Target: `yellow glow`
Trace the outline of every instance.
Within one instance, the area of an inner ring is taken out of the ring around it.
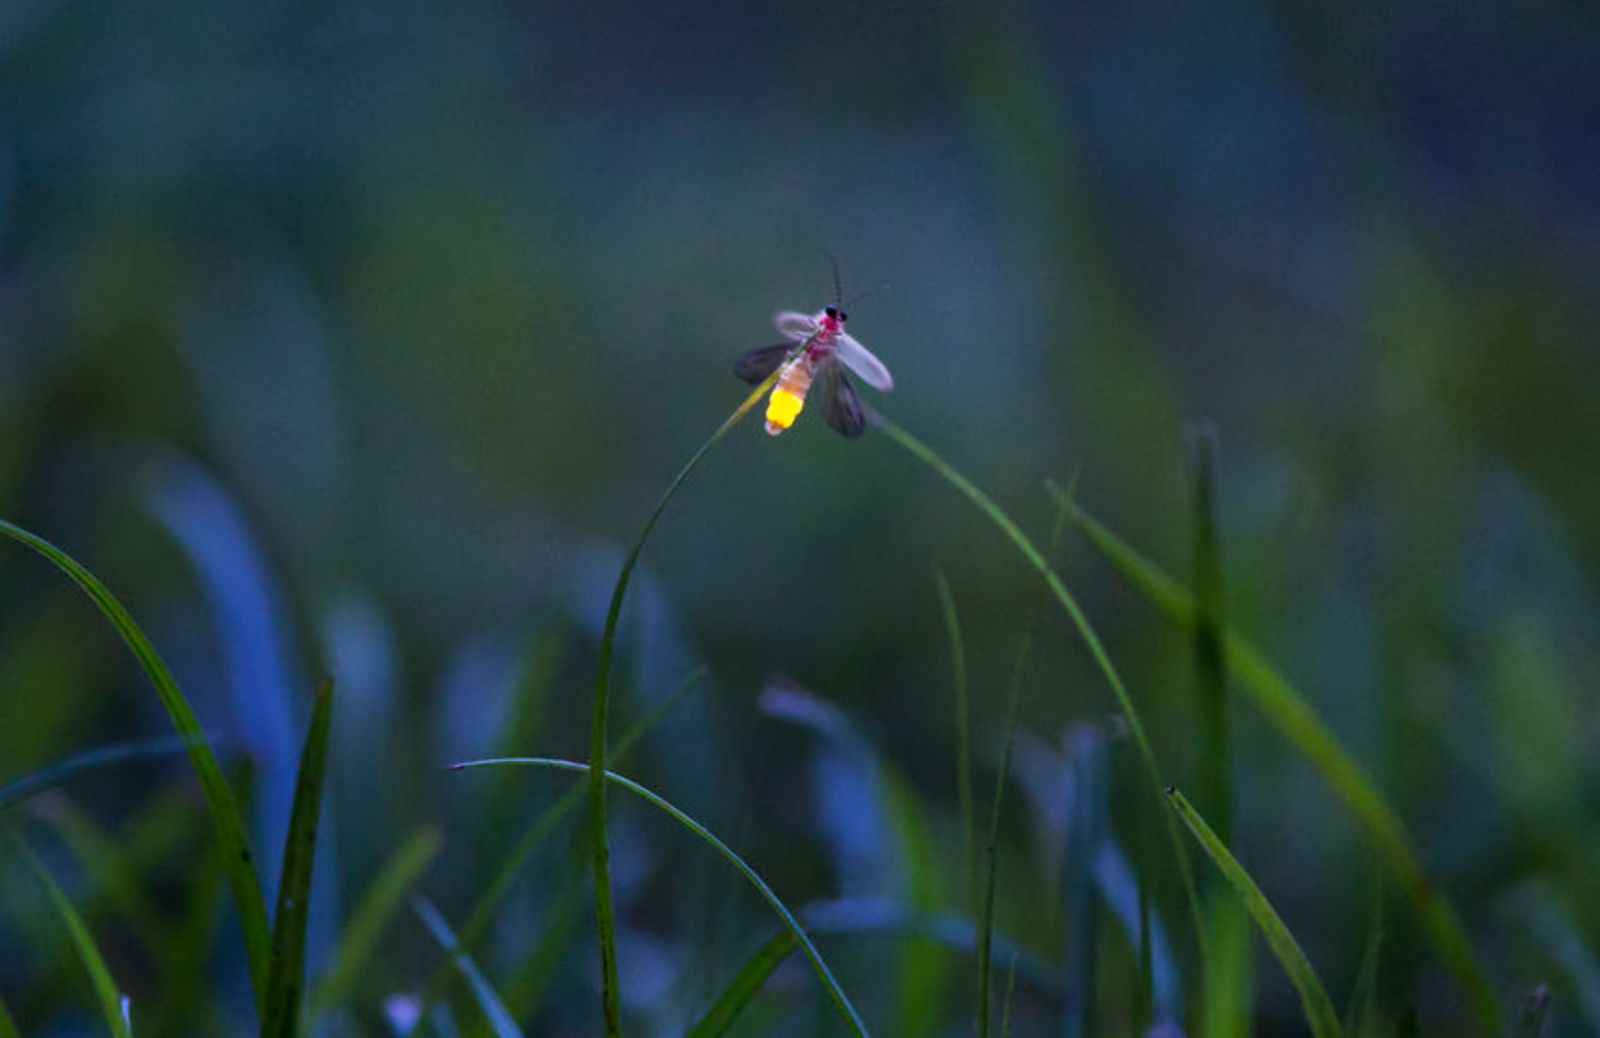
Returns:
[[[766,422],[780,429],[788,429],[803,408],[804,399],[779,386],[772,392],[766,414]]]

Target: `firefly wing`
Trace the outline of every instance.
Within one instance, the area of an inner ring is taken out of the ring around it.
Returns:
[[[774,324],[781,335],[795,342],[803,341],[812,337],[817,331],[816,321],[811,315],[793,311],[783,311],[775,314],[773,318]]]
[[[891,391],[894,385],[892,376],[886,367],[868,350],[850,335],[841,331],[834,341],[834,349],[838,358],[869,385],[881,391]]]
[[[761,347],[747,351],[736,360],[734,371],[737,377],[750,384],[755,385],[760,383],[779,368],[794,347],[789,343],[780,343],[769,346]]]
[[[853,439],[861,435],[865,427],[865,418],[862,405],[842,366],[834,360],[822,365],[819,376],[822,409],[826,422],[846,438]]]

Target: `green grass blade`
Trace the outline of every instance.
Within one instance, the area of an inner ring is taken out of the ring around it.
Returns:
[[[4,1002],[0,999],[0,1038],[20,1038],[20,1032]]]
[[[1301,694],[1270,664],[1252,642],[1230,626],[1224,638],[1230,670],[1258,708],[1316,768],[1365,829],[1401,882],[1432,946],[1468,996],[1481,1026],[1490,1034],[1500,1029],[1499,1005],[1478,964],[1458,915],[1447,899],[1430,885],[1401,820],[1370,778],[1343,747]],[[1073,520],[1110,565],[1178,625],[1191,630],[1196,622],[1195,600],[1187,590],[1074,504]]]
[[[696,1024],[686,1032],[685,1038],[718,1038],[729,1029],[749,1002],[758,994],[771,974],[798,945],[794,933],[787,929],[781,929],[757,948]]]
[[[199,782],[216,837],[226,852],[227,876],[238,913],[253,989],[259,1006],[264,995],[269,962],[270,936],[263,898],[239,809],[195,714],[158,653],[126,609],[97,578],[65,552],[44,539],[1,519],[0,533],[37,551],[59,568],[87,594],[128,645],[155,688],[187,750]]]
[[[1305,1016],[1315,1038],[1337,1038],[1342,1033],[1338,1018],[1322,984],[1298,943],[1254,881],[1181,792],[1168,786],[1168,797],[1177,814],[1231,885],[1300,995]]]
[[[1361,1038],[1377,1034],[1375,995],[1384,934],[1383,919],[1383,891],[1380,883],[1374,893],[1373,915],[1363,953],[1346,1010],[1344,1026],[1346,1033]]]
[[[1225,843],[1231,840],[1231,747],[1226,655],[1224,637],[1223,578],[1216,518],[1216,470],[1218,449],[1215,429],[1206,422],[1193,426],[1192,440],[1195,504],[1194,565],[1197,606],[1194,640],[1197,682],[1200,746],[1196,786],[1220,837]]]
[[[943,571],[936,568],[934,574],[950,646],[956,717],[958,802],[960,815],[967,875],[968,899],[967,910],[976,918],[979,904],[979,875],[974,820],[970,717],[963,636],[954,600]]]
[[[457,939],[442,916],[429,900],[420,897],[413,900],[413,908],[440,946],[448,952],[456,967],[467,981],[477,1003],[497,1038],[522,1038],[522,1032],[485,976],[467,953],[458,949]]]
[[[820,954],[792,913],[751,866],[727,845],[697,821],[648,788],[615,773],[607,773],[604,778],[639,797],[665,813],[712,847],[744,876],[779,917],[787,929],[792,932],[832,1000],[853,1034],[865,1037],[868,1033],[858,1014]],[[551,758],[522,757],[468,761],[453,766],[453,770],[494,766],[522,766],[581,772],[589,770],[588,764]]]
[[[190,744],[189,738],[178,736],[162,736],[118,743],[82,751],[47,765],[0,785],[0,811],[37,794],[62,785],[81,774],[129,761],[155,759],[184,752]]]
[[[1075,599],[1038,549],[1005,513],[990,498],[928,447],[904,430],[879,416],[877,421],[886,435],[933,469],[981,510],[1005,535],[1043,579],[1082,637],[1096,664],[1109,685],[1132,734],[1154,796],[1159,799],[1165,784],[1139,712],[1098,636]],[[1167,831],[1188,902],[1196,939],[1204,953],[1205,929],[1186,846],[1173,818],[1163,811],[1168,823]]]
[[[1008,969],[1006,986],[1004,995],[1001,1028],[1001,1038],[1009,1038],[1010,1033],[1011,1013],[1016,981],[1016,959],[1013,955]]]
[[[139,866],[126,843],[114,839],[64,795],[54,795],[37,800],[31,807],[31,813],[48,824],[70,849],[110,906],[128,922],[146,951],[157,961],[162,961],[165,946],[172,936],[172,927],[142,888]]]
[[[68,931],[83,966],[90,979],[107,1026],[114,1038],[131,1038],[131,1032],[124,1015],[121,996],[98,947],[83,920],[44,865],[19,839],[17,844],[21,854],[46,890],[48,897]]]
[[[625,558],[613,590],[603,630],[591,706],[588,791],[594,886],[599,942],[603,1016],[607,1038],[617,1038],[621,1032],[620,999],[617,985],[614,912],[607,833],[606,782],[609,698],[613,652],[618,621],[630,578],[649,536],[666,507],[689,476],[716,443],[741,420],[775,382],[784,369],[782,365],[750,393],[677,473],[657,502]]]
[[[368,887],[346,926],[331,965],[314,986],[310,1006],[313,1019],[343,1000],[373,956],[385,928],[405,901],[406,897],[437,855],[441,844],[441,833],[435,826],[425,825],[415,830],[394,854]]]
[[[306,930],[312,891],[313,868],[332,712],[333,686],[331,679],[323,681],[315,697],[310,724],[300,762],[283,857],[274,924],[270,972],[260,1031],[262,1038],[292,1038],[300,1032],[300,1011],[304,987]]]
[[[587,788],[586,783],[580,780],[540,814],[505,858],[494,877],[475,902],[457,937],[458,946],[450,950],[471,950],[475,948],[493,920],[495,911],[512,886],[521,869],[557,830],[565,819],[583,804]],[[702,666],[692,671],[673,692],[634,723],[617,742],[613,758],[622,761],[645,734],[709,672]],[[421,999],[421,1011],[423,1015],[442,991],[449,975],[447,962],[428,982]]]
[[[503,999],[516,1018],[532,1020],[550,992],[553,983],[568,957],[568,950],[586,917],[585,909],[589,900],[588,889],[589,858],[586,835],[582,841],[574,840],[560,873],[552,885],[552,891],[541,919],[538,937],[524,955],[523,960],[499,986]],[[584,788],[581,782],[574,787],[581,793]]]
[[[1511,1038],[1539,1038],[1542,1032],[1549,1005],[1549,991],[1545,985],[1539,985],[1524,999],[1510,1033]]]

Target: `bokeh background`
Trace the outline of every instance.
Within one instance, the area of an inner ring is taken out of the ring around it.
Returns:
[[[123,597],[172,665],[248,794],[269,891],[314,679],[330,670],[341,682],[310,959],[325,969],[351,907],[409,832],[433,824],[443,843],[419,889],[459,920],[516,834],[569,780],[447,774],[449,761],[508,750],[583,758],[596,635],[622,553],[672,474],[742,397],[732,358],[772,339],[770,313],[829,301],[831,253],[853,294],[851,329],[894,370],[897,391],[870,402],[945,455],[1044,541],[1054,511],[1042,481],[1077,475],[1078,500],[1180,577],[1194,566],[1193,422],[1215,423],[1227,611],[1297,682],[1402,813],[1508,1006],[1539,981],[1554,990],[1549,1035],[1600,1029],[1596,606],[1600,543],[1600,23],[1589,5],[850,4],[55,3],[12,0],[0,7],[0,513],[69,549]],[[1041,614],[1023,702],[1017,774],[1001,834],[998,928],[1040,967],[1016,988],[1015,1034],[1130,1033],[1132,860],[1171,942],[1162,1007],[1192,1025],[1199,972],[1173,877],[1103,679],[1016,552],[968,503],[880,433],[846,443],[811,413],[775,442],[749,421],[718,446],[662,520],[631,595],[617,703],[620,728],[705,663],[713,676],[669,713],[626,766],[738,847],[792,904],[834,909],[822,946],[876,1031],[970,1034],[971,960],[872,921],[907,899],[959,915],[963,906],[950,663],[933,575],[942,567],[965,625],[980,802],[993,783],[1016,638]],[[180,758],[126,763],[5,811],[67,883],[150,1034],[246,1033],[252,1026],[242,954],[188,765]],[[110,628],[52,568],[15,545],[0,552],[0,780],[90,747],[167,731],[157,700]],[[1372,928],[1382,871],[1365,837],[1307,763],[1241,701],[1234,709],[1234,841],[1343,1006]],[[613,822],[630,1021],[640,1034],[680,1034],[772,928],[764,907],[706,847],[625,800]],[[569,825],[524,874],[479,957],[531,1034],[592,1035],[598,1026],[592,916]],[[1200,767],[1191,643],[1068,534],[1055,556],[1147,715],[1164,769],[1183,783]],[[64,935],[15,859],[0,865],[0,994],[30,1036],[94,1033],[93,1000]],[[1474,1033],[1466,1003],[1391,899],[1376,993],[1383,1020],[1431,1034]],[[1110,760],[1103,803],[1125,860],[1084,903],[1063,876],[1061,778],[1085,760]],[[439,953],[408,914],[320,1034],[391,1034],[383,1000],[423,984]],[[797,963],[779,972],[736,1034],[837,1034],[814,977]],[[1294,991],[1261,951],[1251,1014],[1258,1035],[1302,1028]],[[1095,912],[1093,1018],[1062,1000],[1074,912]],[[182,974],[161,942],[199,927],[200,964]]]

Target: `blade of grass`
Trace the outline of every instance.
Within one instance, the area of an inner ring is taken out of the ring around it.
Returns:
[[[979,878],[974,821],[970,718],[963,637],[956,606],[943,571],[935,568],[934,575],[950,646],[956,717],[958,805],[961,822],[967,877],[968,898],[967,911],[977,917],[979,904],[978,889]]]
[[[4,1002],[0,999],[0,1038],[20,1038],[20,1033]]]
[[[1042,554],[1009,517],[990,498],[928,447],[900,427],[878,415],[876,420],[886,435],[933,469],[981,510],[1005,535],[1043,579],[1078,631],[1111,689],[1133,737],[1151,785],[1152,795],[1159,801],[1165,784],[1139,712],[1098,636],[1077,602]],[[1188,903],[1196,939],[1204,956],[1205,933],[1192,871],[1187,858],[1187,849],[1174,819],[1163,811],[1168,821],[1167,830]]]
[[[442,949],[448,952],[456,967],[467,981],[479,1008],[491,1026],[497,1038],[523,1038],[521,1031],[485,976],[466,952],[458,950],[458,942],[441,914],[426,898],[418,897],[413,900],[413,908]]]
[[[371,958],[386,926],[405,901],[407,895],[435,858],[441,846],[441,832],[433,825],[424,825],[413,831],[367,888],[345,929],[331,965],[313,988],[310,1011],[313,1020],[344,999]]]
[[[1383,891],[1380,883],[1374,893],[1373,915],[1364,949],[1345,1015],[1345,1029],[1348,1034],[1361,1038],[1376,1034],[1375,994],[1381,948],[1384,936],[1383,923]]]
[[[794,933],[787,929],[781,929],[756,949],[698,1022],[686,1032],[685,1038],[718,1038],[729,1029],[749,1002],[758,994],[771,974],[799,944]]]
[[[300,761],[283,856],[274,923],[271,963],[260,1032],[263,1038],[292,1038],[300,1032],[300,1009],[304,987],[306,930],[312,891],[312,876],[334,695],[332,679],[324,679],[316,694],[310,724]]]
[[[1011,960],[1007,975],[1007,980],[1003,1002],[1001,1033],[1002,1038],[1009,1038],[1010,1032],[1011,1012],[1016,980],[1016,959],[1014,955]]]
[[[1031,630],[1022,635],[1007,703],[1002,751],[996,782],[983,858],[984,874],[977,938],[978,1001],[977,1032],[980,1038],[989,1038],[991,1031],[991,966],[998,832],[1002,811],[1005,787],[1008,781],[1021,695],[1032,638]]]
[[[1043,611],[1041,605],[1034,608],[1020,641],[1007,700],[1001,758],[997,774],[984,853],[984,884],[978,922],[977,948],[978,992],[978,1038],[989,1038],[991,1031],[991,1004],[993,916],[997,867],[997,845],[1005,791],[1009,778],[1022,692],[1036,629]],[[1052,528],[1048,550],[1054,551],[1066,526],[1066,511],[1060,508]]]
[[[1300,995],[1305,1016],[1315,1038],[1337,1038],[1342,1033],[1338,1018],[1322,984],[1300,946],[1252,878],[1181,792],[1169,786],[1166,793],[1175,811],[1227,880],[1254,921]]]
[[[227,875],[239,918],[254,993],[259,1006],[264,996],[268,968],[270,937],[263,897],[238,806],[196,716],[159,654],[127,610],[96,577],[64,551],[40,537],[5,520],[0,520],[0,533],[36,551],[58,567],[88,595],[130,648],[157,692],[187,750],[197,776],[218,841],[226,851]]]
[[[478,897],[457,937],[459,945],[451,951],[474,949],[492,921],[495,910],[511,888],[520,871],[545,842],[555,833],[565,819],[583,803],[587,788],[586,782],[579,780],[537,817],[505,859],[489,884]],[[693,670],[673,692],[633,724],[617,742],[613,758],[622,761],[642,737],[708,673],[708,668],[701,666]],[[425,1016],[427,1010],[443,991],[449,975],[449,965],[445,962],[430,979],[421,997],[421,1014]]]
[[[94,989],[104,1020],[114,1038],[132,1038],[124,1015],[121,996],[98,947],[81,917],[44,865],[18,837],[15,844],[19,852],[44,887],[51,903],[68,931],[83,966]]]
[[[1193,477],[1194,511],[1193,576],[1198,608],[1193,635],[1199,743],[1196,788],[1224,844],[1231,842],[1232,788],[1231,704],[1225,651],[1224,588],[1217,519],[1218,434],[1215,425],[1204,420],[1190,424],[1188,440]],[[1203,886],[1211,954],[1203,964],[1203,1010],[1208,1027],[1203,1033],[1215,1037],[1248,1034],[1253,961],[1247,921],[1237,900],[1213,883]]]
[[[1231,747],[1223,611],[1223,579],[1216,519],[1216,472],[1218,448],[1216,430],[1210,423],[1197,423],[1191,427],[1191,451],[1194,468],[1195,516],[1194,567],[1197,607],[1194,635],[1200,739],[1197,785],[1210,815],[1215,819],[1215,829],[1225,843],[1231,840]]]
[[[552,886],[552,892],[541,920],[539,936],[518,967],[499,985],[504,1001],[518,1019],[533,1019],[550,990],[552,982],[567,959],[567,952],[584,917],[588,896],[588,858],[587,833],[575,837],[559,874]],[[583,788],[581,782],[576,788],[581,792]]]
[[[1376,786],[1301,695],[1236,628],[1225,631],[1225,648],[1230,670],[1258,708],[1315,767],[1366,830],[1401,883],[1430,943],[1467,995],[1480,1024],[1488,1034],[1500,1029],[1500,1007],[1480,968],[1458,916],[1450,902],[1430,885],[1403,823]],[[1197,613],[1193,595],[1075,504],[1071,506],[1073,520],[1107,562],[1181,628],[1193,629]]]
[[[172,934],[172,926],[143,891],[139,877],[139,867],[125,844],[114,839],[64,795],[53,795],[36,801],[31,808],[31,813],[48,824],[70,849],[110,905],[129,923],[147,952],[158,962],[162,959],[164,949]]]
[[[163,736],[129,741],[94,748],[76,753],[0,785],[0,811],[46,790],[62,785],[81,774],[129,761],[155,759],[184,752],[190,744],[190,739],[180,736]]]
[[[628,778],[609,772],[603,778],[639,797],[665,813],[712,847],[751,883],[788,929],[793,933],[839,1012],[855,1035],[865,1037],[868,1033],[858,1014],[820,954],[792,913],[751,866],[727,845],[697,821],[651,790]],[[589,764],[552,758],[522,757],[467,761],[452,766],[452,770],[498,766],[521,766],[580,772],[588,771]]]
[[[591,706],[588,789],[595,897],[599,945],[603,1016],[607,1038],[618,1038],[621,1032],[620,999],[617,984],[614,907],[609,864],[606,793],[607,737],[611,668],[617,625],[631,575],[652,530],[672,498],[710,450],[757,403],[787,367],[782,365],[757,386],[687,461],[659,498],[624,560],[612,593],[602,634]]]

